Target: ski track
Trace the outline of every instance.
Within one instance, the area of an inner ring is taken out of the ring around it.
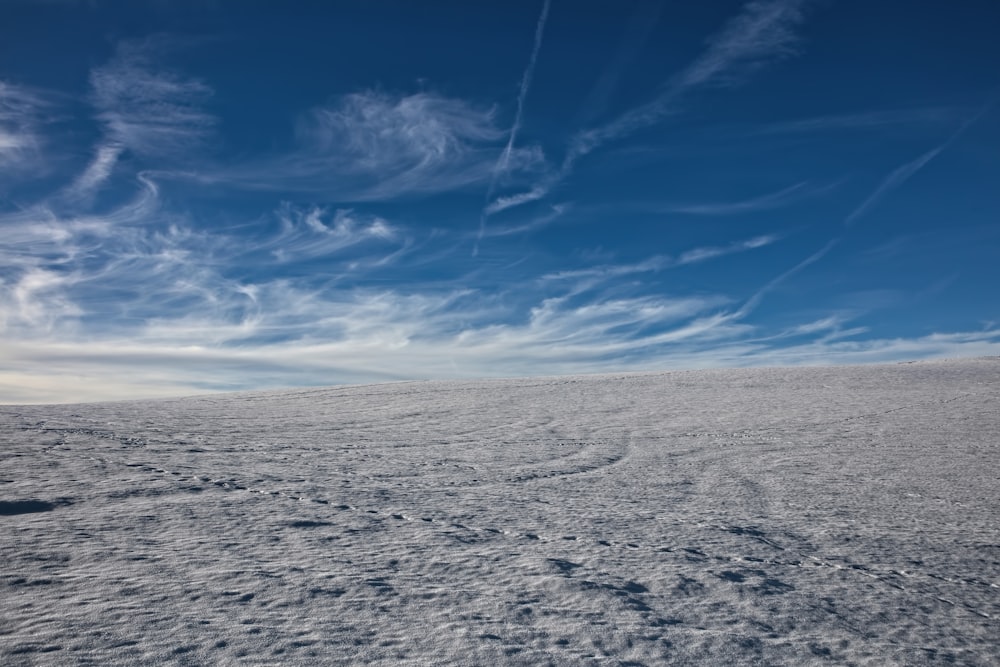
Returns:
[[[0,660],[5,664],[139,664],[145,662],[247,664],[660,664],[990,664],[1000,660],[1000,532],[991,517],[1000,512],[995,490],[972,483],[998,469],[999,415],[970,406],[997,406],[1000,361],[985,359],[852,369],[761,370],[471,383],[417,383],[92,406],[0,407],[0,432],[9,444],[0,469],[0,524],[18,528],[0,540],[0,554],[10,563],[0,582],[15,603],[0,603]],[[148,538],[142,522],[157,523],[157,499],[197,498],[185,525],[222,536],[216,548],[197,540],[196,564],[186,563],[178,533]],[[882,477],[880,457],[913,473],[899,448],[934,455],[958,434],[965,448],[938,460],[961,466],[938,482]],[[107,502],[135,504],[135,519],[111,534],[58,519],[99,501],[84,494],[99,481]],[[757,404],[733,387],[767,398],[789,379],[812,391],[825,380],[862,388],[855,397],[832,393],[839,405],[820,407],[795,392]],[[216,627],[190,626],[172,635],[156,606],[176,606],[182,588],[197,609],[205,596],[219,599],[204,610]],[[852,497],[846,481],[868,473],[892,486],[894,495],[879,514]],[[73,612],[60,623],[51,586],[115,612],[110,619]],[[100,552],[112,563],[103,589],[98,575],[69,566],[77,557],[101,567]],[[246,431],[258,406],[274,412],[274,422],[263,432]],[[145,630],[120,626],[126,606],[151,620]],[[243,590],[250,581],[273,581],[287,598]],[[656,412],[685,388],[694,395],[664,419]],[[92,554],[73,555],[73,531],[97,542]],[[287,557],[260,544],[268,536],[298,545]],[[152,558],[160,567],[124,581],[119,573]],[[199,578],[242,585],[216,593],[190,584]],[[818,527],[790,513],[800,504],[826,518]],[[476,417],[498,393],[514,407]],[[805,475],[817,477],[818,500],[801,499],[795,489],[811,489]],[[907,521],[906,506],[943,522]],[[51,493],[60,471],[66,471],[66,496]],[[162,558],[145,553],[156,540],[169,548]],[[133,596],[157,589],[162,591],[138,608]],[[345,612],[367,622],[334,627]],[[632,384],[640,407],[625,407]],[[700,420],[729,428],[689,428]],[[232,514],[248,535],[224,523]],[[281,526],[281,535],[270,535],[264,524]],[[842,460],[824,453],[834,442]],[[948,486],[968,478],[968,489]]]

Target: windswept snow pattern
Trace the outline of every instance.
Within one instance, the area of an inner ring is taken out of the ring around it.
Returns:
[[[862,367],[722,370],[510,380],[406,383],[85,405],[0,406],[0,661],[5,665],[219,664],[224,665],[821,665],[1000,664],[1000,358]]]

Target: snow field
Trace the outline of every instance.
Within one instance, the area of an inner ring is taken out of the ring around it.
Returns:
[[[990,665],[1000,663],[1000,358],[863,367],[723,370],[488,381],[405,383],[70,406],[0,406],[0,663],[5,664],[316,664],[591,665],[722,664]]]

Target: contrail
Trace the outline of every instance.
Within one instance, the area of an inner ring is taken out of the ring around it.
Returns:
[[[766,62],[795,54],[794,45],[798,38],[796,29],[804,19],[805,0],[752,0],[745,3],[740,12],[709,40],[708,47],[689,65],[669,81],[665,90],[651,100],[629,110],[605,125],[576,133],[571,141],[561,165],[556,171],[547,175],[529,192],[499,200],[487,208],[488,214],[543,198],[553,187],[570,175],[576,163],[585,156],[608,142],[619,139],[658,122],[676,111],[677,103],[688,92],[728,77],[734,78],[741,68],[750,70]],[[508,149],[500,161],[505,165],[509,155]]]
[[[883,197],[904,183],[940,154],[959,140],[967,130],[987,114],[1000,99],[1000,95],[994,95],[980,110],[965,122],[943,142],[915,159],[897,168],[850,214],[844,220],[845,227],[850,227]],[[832,239],[822,248],[782,274],[773,279],[751,296],[738,311],[725,317],[733,319],[741,319],[757,307],[765,295],[774,288],[803,269],[821,259],[844,239],[843,235]]]
[[[842,237],[838,237],[829,241],[819,250],[778,276],[756,291],[736,312],[731,315],[732,319],[737,320],[745,317],[759,305],[765,295],[786,280],[810,265],[820,260],[831,250],[842,241]]]
[[[495,170],[490,195],[495,184],[498,174],[506,170],[516,137],[521,126],[525,101],[531,84],[541,45],[545,26],[550,7],[551,0],[545,0],[536,28],[533,48],[528,65],[524,72],[517,100],[517,107],[514,122],[511,129],[508,141]]]
[[[998,96],[994,95],[980,110],[965,122],[950,136],[942,143],[913,160],[895,169],[866,200],[853,211],[844,221],[845,226],[850,227],[871,208],[888,193],[902,185],[941,153],[959,140],[967,130],[991,110],[998,100]]]
[[[551,0],[544,0],[542,10],[536,28],[533,47],[529,61],[522,77],[518,96],[515,116],[506,145],[493,171],[486,197],[487,203],[493,196],[499,176],[507,170],[512,150],[522,123],[524,105],[530,87],[541,46],[545,27],[551,4]],[[484,210],[481,216],[479,232],[473,254],[478,254],[478,244],[484,235],[486,220],[489,214]]]

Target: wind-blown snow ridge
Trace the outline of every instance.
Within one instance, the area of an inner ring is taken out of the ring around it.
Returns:
[[[19,664],[773,664],[991,664],[1000,657],[996,631],[1000,605],[1000,502],[994,488],[1000,473],[1000,359],[985,359],[865,367],[727,370],[514,380],[412,383],[90,405],[0,406],[0,560],[0,663]]]

